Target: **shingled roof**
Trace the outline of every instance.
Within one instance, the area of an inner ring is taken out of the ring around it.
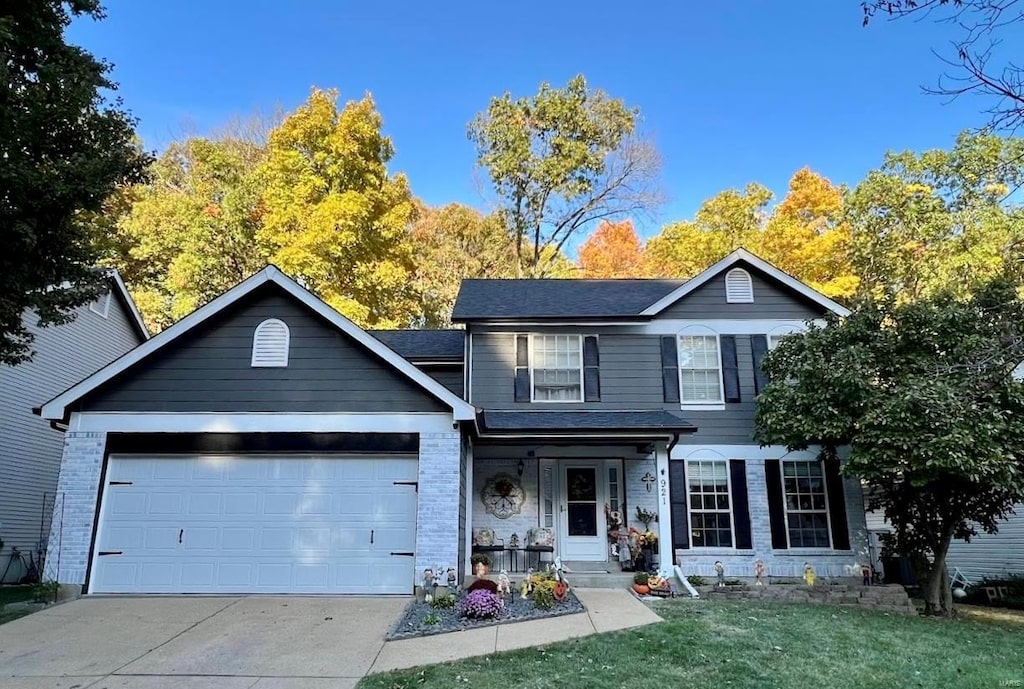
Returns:
[[[464,354],[464,344],[465,330],[372,330],[368,332],[404,358],[411,359],[456,359],[462,361]]]
[[[487,411],[482,412],[483,426],[486,433],[495,434],[554,431],[570,433],[583,433],[596,431],[637,432],[647,433],[654,432],[693,433],[698,428],[688,421],[665,410],[549,411]]]
[[[463,281],[452,314],[453,321],[529,318],[551,319],[560,318],[640,318],[643,311],[681,286],[685,281],[679,280],[626,279],[604,280],[583,279],[469,279]]]

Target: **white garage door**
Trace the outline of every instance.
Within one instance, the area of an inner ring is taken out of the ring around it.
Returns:
[[[414,581],[417,459],[405,457],[291,456],[112,456],[109,461],[89,590],[99,593],[412,593]]]

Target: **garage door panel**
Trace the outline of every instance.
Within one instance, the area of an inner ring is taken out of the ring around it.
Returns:
[[[203,456],[199,457],[111,457],[107,478],[130,477],[131,485],[107,485],[98,535],[99,550],[121,551],[121,555],[97,557],[91,577],[93,592],[216,593],[411,593],[415,574],[413,557],[392,556],[390,552],[412,552],[415,546],[416,491],[414,485],[395,485],[395,481],[416,481],[417,465],[415,458],[365,457],[254,456],[250,457]]]

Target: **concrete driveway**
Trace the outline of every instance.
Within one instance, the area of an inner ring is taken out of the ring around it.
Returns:
[[[384,635],[409,600],[405,598],[253,597],[187,597],[87,598],[60,605],[0,626],[0,685],[6,689],[264,689],[345,689],[353,687],[374,663],[384,644]]]

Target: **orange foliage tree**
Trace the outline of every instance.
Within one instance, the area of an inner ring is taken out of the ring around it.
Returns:
[[[578,259],[583,278],[610,278],[643,277],[645,272],[644,247],[630,219],[619,222],[603,221],[594,232],[580,247]]]

